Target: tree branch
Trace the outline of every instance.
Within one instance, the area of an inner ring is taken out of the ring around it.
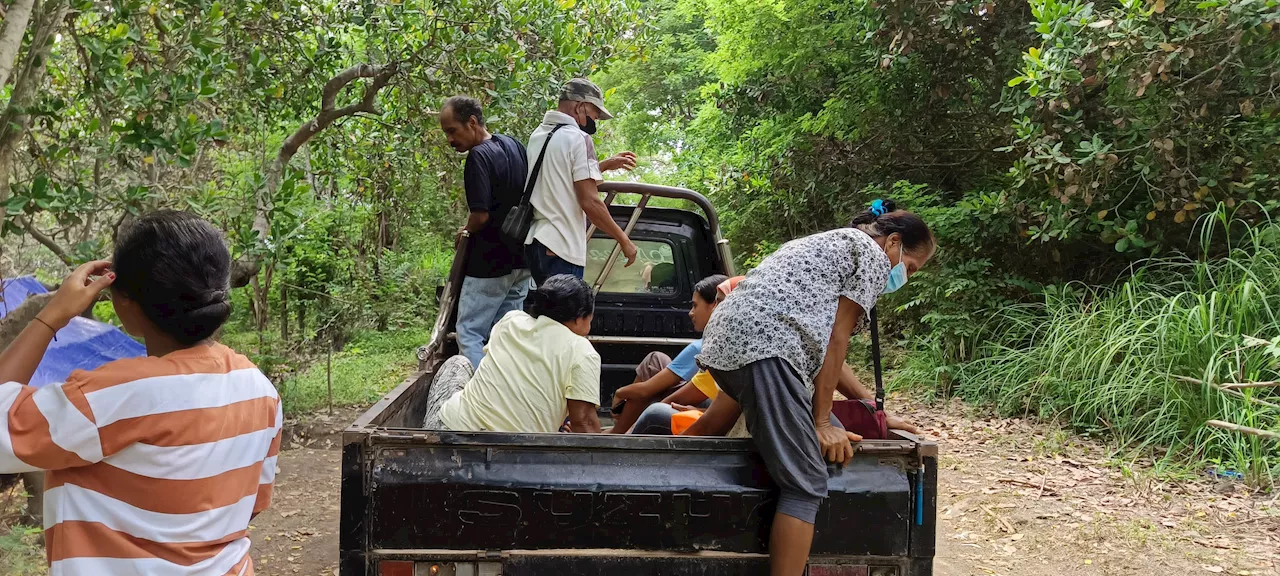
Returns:
[[[75,263],[62,247],[55,242],[52,238],[38,230],[26,216],[19,216],[15,220],[31,237],[54,253],[63,263],[70,267]]]
[[[266,182],[255,198],[255,213],[252,230],[256,235],[255,244],[261,246],[270,234],[270,213],[272,209],[272,200],[279,186],[284,170],[298,150],[317,134],[339,119],[359,113],[381,114],[376,105],[377,95],[400,70],[397,62],[384,65],[360,64],[343,70],[328,80],[322,90],[321,109],[315,118],[300,125],[282,144],[275,158],[267,169]],[[231,287],[244,287],[262,268],[262,256],[255,250],[237,260],[233,265],[231,277]],[[360,100],[354,103],[335,109],[337,97],[346,86],[361,78],[371,78]]]

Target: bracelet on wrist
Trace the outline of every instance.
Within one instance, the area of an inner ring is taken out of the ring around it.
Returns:
[[[57,334],[58,330],[55,328],[48,322],[38,316],[34,316],[34,320],[47,327],[53,334],[53,341],[57,342]]]

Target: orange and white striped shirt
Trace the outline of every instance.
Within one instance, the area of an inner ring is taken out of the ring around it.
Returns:
[[[271,382],[245,357],[220,344],[177,351],[165,356],[118,360],[90,372],[74,371],[65,383],[37,389],[15,383],[0,384],[0,473],[48,470],[44,506],[45,537],[51,576],[133,574],[166,576],[253,575],[248,528],[251,517],[269,506],[280,442],[282,415],[279,396]]]

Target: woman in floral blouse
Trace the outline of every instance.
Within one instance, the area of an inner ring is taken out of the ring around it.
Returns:
[[[915,214],[895,209],[892,202],[877,200],[868,211],[854,219],[850,226],[789,241],[752,271],[715,310],[705,330],[699,364],[710,372],[727,397],[739,404],[753,440],[781,492],[770,535],[771,573],[775,576],[799,576],[805,570],[818,508],[827,493],[828,474],[824,460],[842,466],[854,456],[851,442],[862,438],[844,430],[830,412],[851,335],[864,324],[879,295],[899,289],[933,254],[937,245],[927,225]]]

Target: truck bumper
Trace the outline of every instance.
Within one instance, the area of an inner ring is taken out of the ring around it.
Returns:
[[[633,576],[766,576],[769,572],[768,555],[705,552],[695,553],[647,553],[628,550],[550,550],[491,553],[463,551],[406,551],[375,551],[369,567],[368,575],[405,576],[546,576],[584,575],[615,576],[622,574]],[[814,558],[808,568],[808,576],[932,576],[932,559],[880,557],[839,557],[835,558]]]

